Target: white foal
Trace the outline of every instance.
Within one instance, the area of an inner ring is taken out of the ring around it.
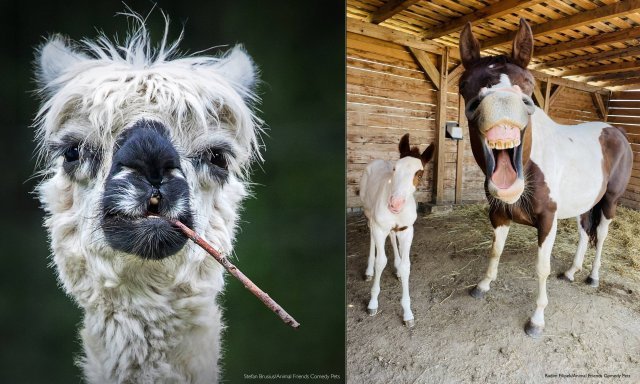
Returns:
[[[417,206],[413,195],[423,176],[424,167],[433,155],[435,145],[431,144],[421,155],[418,147],[411,148],[409,144],[409,134],[405,134],[400,141],[399,148],[400,158],[395,164],[390,161],[376,160],[367,165],[360,183],[360,195],[369,224],[371,241],[369,258],[365,277],[367,281],[373,279],[370,301],[368,305],[368,312],[372,316],[377,313],[380,288],[380,278],[387,261],[384,248],[386,237],[390,236],[393,250],[396,273],[402,284],[402,294],[401,303],[403,310],[403,319],[406,326],[411,327],[415,324],[414,317],[410,307],[409,284],[410,260],[410,248],[413,237],[413,225],[417,217]]]

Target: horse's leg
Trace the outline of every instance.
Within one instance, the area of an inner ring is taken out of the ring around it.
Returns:
[[[566,271],[557,276],[558,278],[566,280],[573,282],[575,273],[581,271],[584,259],[585,254],[588,246],[588,235],[583,226],[581,221],[581,217],[585,215],[590,215],[590,211],[577,217],[577,221],[579,234],[579,241],[572,266]]]
[[[543,218],[539,221],[541,222],[538,228],[538,242],[539,246],[538,251],[537,265],[536,269],[538,278],[538,291],[537,306],[533,315],[525,327],[525,332],[532,337],[537,337],[541,335],[545,325],[544,318],[544,311],[548,303],[546,287],[547,278],[550,272],[550,261],[551,253],[555,239],[557,230],[557,219],[554,212],[552,217],[547,219]]]
[[[482,298],[490,288],[490,283],[497,278],[497,271],[499,262],[510,227],[509,223],[495,227],[494,226],[494,231],[492,247],[489,260],[489,265],[487,269],[485,277],[469,292],[475,298]]]
[[[585,281],[588,284],[593,287],[598,287],[599,283],[599,269],[601,265],[601,257],[603,244],[608,234],[608,230],[612,219],[607,219],[603,213],[599,224],[596,230],[597,232],[596,250],[591,272]]]
[[[413,314],[410,305],[409,283],[410,267],[410,249],[414,233],[413,226],[409,226],[404,230],[396,234],[399,241],[400,249],[401,259],[398,271],[402,288],[402,294],[401,303],[403,310],[403,318],[404,324],[408,327],[413,327],[415,323]]]
[[[386,265],[387,261],[384,249],[384,244],[388,233],[386,233],[380,229],[376,224],[371,229],[373,239],[375,243],[376,252],[374,266],[373,284],[371,290],[371,297],[368,306],[368,312],[370,316],[377,314],[378,306],[378,297],[380,290],[380,280],[382,272]]]
[[[365,281],[371,281],[373,277],[374,270],[375,250],[375,243],[373,235],[372,223],[369,223],[370,235],[370,250],[368,259],[367,266],[364,278],[365,278]]]
[[[396,273],[397,279],[401,279],[400,267],[401,263],[401,259],[399,254],[398,245],[398,237],[395,231],[391,231],[390,234],[390,238],[394,255],[394,266]]]

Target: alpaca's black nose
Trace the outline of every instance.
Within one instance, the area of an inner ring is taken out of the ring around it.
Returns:
[[[104,217],[102,223],[107,242],[115,249],[136,254],[142,257],[158,259],[177,253],[184,245],[187,240],[164,220],[148,218],[150,214],[179,220],[188,225],[192,225],[193,219],[190,209],[189,187],[181,168],[179,154],[171,142],[166,128],[161,123],[143,120],[135,124],[118,137],[114,151],[111,169],[105,184],[102,205]]]
[[[145,177],[151,186],[159,186],[171,171],[181,172],[179,155],[169,138],[166,128],[158,122],[142,120],[123,133],[117,140],[110,177],[122,171],[123,167],[133,170]]]

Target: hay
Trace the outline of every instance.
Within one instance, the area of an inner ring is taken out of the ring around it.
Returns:
[[[602,261],[605,268],[610,268],[620,274],[640,278],[640,212],[625,208],[619,207],[615,218],[610,227],[609,234],[603,248],[603,257]],[[446,223],[455,223],[447,226],[447,231],[456,235],[456,253],[478,255],[478,251],[483,252],[487,255],[491,245],[493,232],[488,217],[488,204],[472,204],[455,207],[453,212],[434,214],[427,217],[428,220],[442,221]],[[553,250],[553,257],[566,263],[567,267],[571,264],[577,247],[578,236],[576,220],[572,218],[559,221],[556,239]],[[512,225],[505,247],[506,252],[531,252],[532,256],[537,253],[537,234],[534,228],[518,224]],[[589,247],[583,267],[590,270],[595,251],[593,247]]]

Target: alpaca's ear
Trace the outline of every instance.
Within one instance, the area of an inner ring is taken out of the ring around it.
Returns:
[[[60,76],[73,65],[88,58],[83,54],[75,51],[69,47],[62,36],[57,35],[50,38],[39,50],[37,54],[37,79],[40,85],[44,85],[48,84]]]
[[[216,65],[217,69],[222,73],[225,78],[234,84],[239,85],[246,90],[252,91],[256,83],[257,69],[253,61],[241,45],[236,45],[233,49],[227,52]]]

